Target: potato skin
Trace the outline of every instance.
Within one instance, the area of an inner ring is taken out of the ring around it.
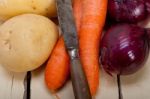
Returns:
[[[25,15],[20,15],[12,18],[0,26],[0,64],[1,64],[5,67],[11,71],[18,72],[24,72],[33,70],[37,68],[45,62],[49,56],[57,40],[58,36],[58,30],[56,25],[51,21],[47,18],[43,16],[32,14],[23,14]]]
[[[0,0],[0,19],[3,20],[7,20],[7,19],[17,15],[28,13],[31,13],[38,14],[50,17],[55,17],[56,15],[56,7],[55,0]]]

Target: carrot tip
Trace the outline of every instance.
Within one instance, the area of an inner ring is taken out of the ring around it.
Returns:
[[[51,91],[52,95],[56,98],[54,99],[60,99],[60,98],[56,92],[57,91]]]

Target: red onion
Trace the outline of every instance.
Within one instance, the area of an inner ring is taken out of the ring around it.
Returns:
[[[147,10],[150,14],[150,0],[145,0],[147,9]]]
[[[125,22],[132,23],[136,23],[140,21],[145,19],[147,15],[146,7],[145,4],[145,0],[108,0],[108,14],[112,20],[114,20],[118,22]]]
[[[140,27],[135,25],[124,24],[120,24],[110,28],[104,35],[102,39],[101,46],[101,62],[103,67],[106,72],[112,75],[113,73],[119,75],[126,75],[134,73],[140,69],[143,65],[147,59],[149,52],[149,39],[146,30]]]

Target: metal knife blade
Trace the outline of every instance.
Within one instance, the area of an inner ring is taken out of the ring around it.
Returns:
[[[58,17],[59,23],[61,30],[62,33],[64,37],[65,43],[66,46],[68,50],[72,49],[73,48],[78,48],[78,46],[77,33],[75,24],[73,15],[72,10],[72,5],[71,0],[57,0],[57,7]]]
[[[73,86],[74,96],[75,94],[75,99],[92,99],[89,89],[88,83],[83,70],[81,64],[79,57],[78,48],[78,41],[77,32],[73,15],[72,10],[72,4],[71,0],[56,0],[57,10],[58,15],[58,19],[60,27],[61,32],[63,35],[63,36],[65,43],[67,49],[71,60],[71,68],[70,66],[71,73],[71,77]]]

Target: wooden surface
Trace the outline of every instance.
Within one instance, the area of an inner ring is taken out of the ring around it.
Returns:
[[[150,71],[150,65],[149,67],[150,61],[150,57],[149,59],[144,67],[140,71],[133,75],[129,76],[121,77],[122,88],[124,99],[149,99],[150,95],[149,93],[150,91]],[[26,74],[27,73],[13,73],[6,70],[1,66],[0,67],[0,87],[1,85],[0,92],[0,99],[23,99],[25,89],[24,86],[24,81]],[[31,83],[31,88],[30,86],[31,92],[31,98],[29,99],[56,99],[55,94],[52,94],[46,87],[44,81],[44,66],[42,66],[42,67],[32,72]],[[118,90],[116,77],[112,77],[102,71],[101,74],[101,81],[99,90],[95,98],[96,99],[118,99]],[[63,88],[59,91],[56,93],[60,98],[61,99],[74,99],[73,94],[72,88],[71,81],[68,81],[64,88]]]
[[[26,73],[16,73],[10,72],[7,70],[5,70],[0,64],[0,87],[1,85],[0,90],[0,99],[23,99],[24,91],[24,80]]]
[[[150,89],[150,56],[149,58],[145,65],[141,70],[134,74],[133,75],[121,77],[121,81],[123,97],[125,97],[122,99],[150,99],[150,93],[149,95]],[[25,78],[27,73],[14,73],[9,71],[5,69],[0,65],[0,99],[25,99],[27,83]],[[32,71],[31,76],[30,88],[28,90],[30,89],[30,99],[56,99],[56,94],[61,98],[59,99],[74,99],[72,88],[71,81],[68,81],[67,83],[61,90],[54,94],[53,94],[49,91],[45,85],[44,80],[44,72],[45,66],[43,66],[34,71]],[[112,77],[107,74],[103,71],[102,70],[100,75],[101,79],[99,89],[96,96],[95,95],[94,99],[118,99],[118,90],[117,81],[116,77]],[[146,23],[140,23],[148,26],[145,27],[150,27],[150,24]]]

